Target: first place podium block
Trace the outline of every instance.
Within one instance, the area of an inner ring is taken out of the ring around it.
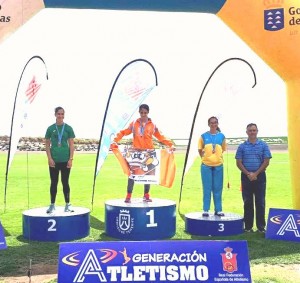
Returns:
[[[38,208],[27,210],[23,212],[23,236],[25,239],[39,241],[51,241],[55,242],[62,241],[70,241],[79,239],[85,237],[89,235],[90,227],[90,219],[89,221],[90,210],[86,208],[78,207],[73,207],[74,212],[64,212],[64,207],[56,207],[54,213],[49,214],[45,213],[48,207],[41,207],[43,208]]]
[[[162,199],[155,199],[151,202],[145,202],[141,199],[132,199],[130,203],[125,203],[123,199],[118,199],[114,200],[109,200],[105,202],[105,226],[107,235],[117,239],[128,240],[156,240],[170,238],[175,235],[176,227],[176,204],[174,201]]]
[[[203,217],[201,212],[192,212],[185,215],[185,228],[186,232],[193,235],[206,236],[226,236],[242,234],[243,232],[243,217],[239,215],[232,213],[225,213],[225,216],[220,217],[210,213],[209,217]]]

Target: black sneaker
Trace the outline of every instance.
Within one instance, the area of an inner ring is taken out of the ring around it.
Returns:
[[[215,216],[217,216],[222,217],[226,215],[221,211],[219,212],[215,212]]]
[[[252,228],[250,229],[244,229],[244,232],[249,233],[253,233],[254,231]]]
[[[260,233],[261,233],[265,234],[266,232],[265,228],[260,229],[256,230]]]
[[[202,216],[203,217],[209,217],[209,212],[207,211],[203,211]]]

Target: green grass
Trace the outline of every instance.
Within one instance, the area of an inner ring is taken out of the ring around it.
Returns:
[[[7,190],[6,207],[4,207],[4,194],[5,172],[7,153],[1,152],[0,157],[1,184],[3,188],[0,192],[0,219],[5,231],[8,249],[0,251],[0,276],[6,277],[10,276],[25,275],[31,259],[33,264],[57,264],[59,243],[28,241],[22,237],[22,212],[29,208],[43,207],[49,205],[49,180],[46,153],[32,153],[20,152],[16,154],[9,173]],[[224,237],[203,237],[190,235],[185,232],[184,214],[202,210],[202,195],[201,182],[199,170],[200,162],[199,157],[186,176],[179,210],[177,216],[177,229],[173,240],[185,239],[204,240],[208,239],[225,240],[247,240],[248,244],[252,276],[255,282],[299,282],[300,275],[296,278],[287,268],[300,263],[300,244],[295,242],[279,241],[265,239],[261,234],[255,233]],[[90,235],[78,242],[93,241],[106,241],[115,240],[105,235],[104,210],[104,202],[109,199],[124,198],[127,180],[113,155],[109,155],[97,179],[93,207],[90,220],[91,224]],[[267,172],[267,213],[269,208],[285,208],[292,209],[292,198],[288,154],[283,152],[274,154]],[[75,157],[70,179],[71,191],[71,201],[73,205],[91,208],[93,177],[95,162],[95,153],[77,153]],[[227,153],[225,157],[225,176],[223,196],[223,207],[225,212],[231,212],[243,215],[243,207],[240,189],[240,173],[235,165],[234,153]],[[176,200],[178,206],[181,176],[184,158],[184,153],[176,153],[177,173],[173,188],[167,188],[156,186],[151,186],[151,195],[157,198]],[[57,205],[64,205],[63,195],[60,183],[57,198]],[[142,195],[143,187],[136,184],[134,191],[134,198]],[[281,268],[283,272],[268,272],[273,267]],[[227,182],[231,184],[227,189]]]

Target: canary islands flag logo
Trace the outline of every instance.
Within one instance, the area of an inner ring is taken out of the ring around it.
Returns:
[[[268,31],[276,31],[280,30],[284,28],[284,9],[282,8],[283,2],[283,0],[264,0],[264,5],[266,9],[264,11],[264,29]]]
[[[282,8],[280,8],[278,9],[265,10],[264,13],[264,26],[265,30],[272,31],[276,31],[280,30],[284,28],[284,9]]]

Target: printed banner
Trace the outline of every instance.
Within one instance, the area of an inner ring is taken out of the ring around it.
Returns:
[[[115,81],[108,99],[105,115],[102,126],[101,133],[99,150],[97,154],[96,169],[96,174],[97,176],[106,158],[109,151],[110,145],[116,133],[124,128],[145,98],[147,97],[157,84],[157,78],[155,70],[151,63],[143,59],[138,59],[133,61],[132,61],[122,68]]]
[[[5,185],[4,202],[6,205],[6,198],[8,178],[8,173],[15,154],[17,150],[18,143],[22,135],[24,127],[26,123],[31,108],[31,105],[35,99],[41,87],[41,82],[45,81],[45,78],[48,79],[48,74],[45,62],[41,57],[36,55],[30,58],[25,65],[21,74],[17,88],[12,115],[10,137],[9,148],[7,158],[5,178]],[[39,63],[34,64],[32,60],[37,61],[37,59]]]
[[[248,254],[247,241],[197,241],[189,240],[185,241],[164,241],[101,242],[83,243],[61,243],[59,251],[58,283],[85,282],[83,283],[100,282],[210,282],[251,282],[250,268]]]
[[[26,64],[21,74],[17,89],[13,111],[12,117],[10,139],[10,143],[7,166],[7,172],[10,167],[17,149],[18,143],[23,133],[30,112],[34,101],[40,92],[40,88],[45,80],[45,78],[48,79],[48,75],[45,63],[43,59],[39,56],[33,56]]]
[[[0,221],[0,250],[2,249],[6,249],[7,247],[5,238],[4,234],[4,230]]]
[[[272,239],[279,240],[293,241],[300,242],[300,210],[280,209],[270,208],[267,227],[266,238]]]
[[[121,152],[118,148],[112,150],[119,162],[123,170],[123,172],[131,178],[134,179],[135,183],[146,184],[156,184],[167,187],[172,187],[174,181],[176,170],[175,160],[174,157],[174,153],[169,151],[168,149],[158,149],[138,150],[131,148],[124,147],[124,148]]]

